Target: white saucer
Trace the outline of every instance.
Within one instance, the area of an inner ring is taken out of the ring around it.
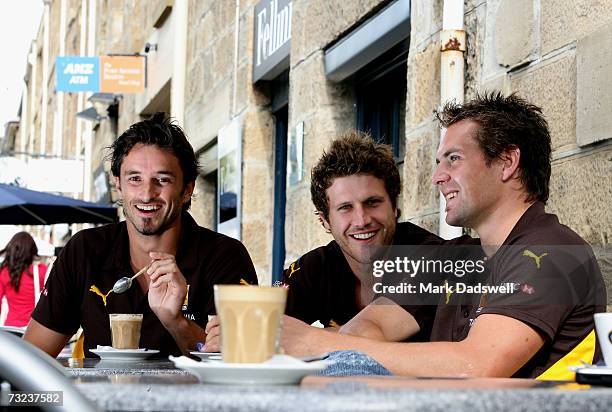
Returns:
[[[91,352],[99,356],[102,360],[125,361],[136,361],[145,359],[160,352],[158,350],[140,349],[106,349],[98,348],[96,349],[90,349]]]
[[[205,361],[210,360],[217,360],[221,361],[222,357],[220,352],[207,352],[191,351],[190,354],[201,359]]]
[[[198,377],[201,382],[219,384],[264,385],[277,385],[298,384],[304,376],[315,373],[325,368],[330,363],[325,361],[305,362],[287,355],[276,355],[267,362],[255,364],[227,363],[220,361],[199,362],[183,356],[179,357],[168,356],[170,360],[179,368],[192,373]]]

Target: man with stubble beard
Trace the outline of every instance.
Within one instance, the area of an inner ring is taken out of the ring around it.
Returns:
[[[250,284],[257,284],[254,267],[246,249],[240,242],[197,225],[188,212],[198,170],[195,154],[181,128],[172,122],[161,112],[151,118],[134,124],[110,146],[111,169],[126,221],[78,232],[67,244],[56,262],[23,338],[55,357],[79,327],[83,327],[85,356],[91,356],[89,351],[98,345],[111,346],[111,337],[108,313],[143,313],[140,348],[158,349],[161,356],[184,354],[196,348],[196,344],[206,340],[204,329],[208,315],[214,313],[213,284],[246,282]],[[122,276],[130,276],[148,266],[144,276],[139,276],[128,291],[122,294],[111,293],[102,298]]]
[[[373,284],[377,280],[372,275],[372,263],[392,245],[439,245],[441,238],[409,222],[398,222],[400,213],[397,203],[401,188],[399,171],[389,146],[375,142],[370,135],[356,131],[349,131],[333,141],[313,168],[311,175],[311,196],[318,217],[324,229],[333,236],[333,240],[326,245],[307,252],[284,271],[282,283],[289,288],[286,314],[308,323],[319,320],[324,327],[341,327],[371,302],[375,296]],[[433,317],[430,308],[415,305],[410,310],[416,321],[413,325],[419,335],[411,337],[417,340],[428,340],[430,323]]]

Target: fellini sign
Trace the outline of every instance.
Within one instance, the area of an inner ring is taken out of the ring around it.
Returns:
[[[105,56],[86,57],[78,56],[57,56],[56,61],[56,92],[93,92],[116,93],[144,93],[146,78],[146,61],[144,56],[121,56],[107,55]]]
[[[289,67],[290,42],[291,36],[292,4],[292,0],[261,0],[255,7],[254,41],[253,58],[253,83],[262,80],[271,80],[278,76],[281,72]]]

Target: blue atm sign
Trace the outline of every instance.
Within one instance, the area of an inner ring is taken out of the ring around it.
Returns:
[[[63,92],[97,92],[100,88],[99,57],[64,56],[56,57],[56,91]]]

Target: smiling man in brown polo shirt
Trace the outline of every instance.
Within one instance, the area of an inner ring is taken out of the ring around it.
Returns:
[[[282,285],[289,288],[286,314],[309,323],[319,320],[326,327],[337,327],[346,323],[373,300],[375,294],[373,290],[372,261],[378,250],[383,250],[390,245],[439,245],[442,239],[435,235],[409,222],[398,223],[399,213],[397,201],[401,188],[399,171],[389,146],[375,142],[368,134],[350,130],[333,141],[313,168],[311,175],[311,196],[323,228],[335,238],[326,245],[311,250],[290,265],[283,273]],[[419,331],[416,340],[428,340],[434,312],[432,308],[414,307],[406,308],[416,318]]]
[[[208,315],[214,313],[213,284],[246,282],[257,284],[254,267],[247,251],[239,241],[199,226],[188,212],[198,172],[198,164],[193,150],[182,129],[161,112],[151,118],[134,124],[115,141],[111,148],[111,168],[126,218],[124,222],[80,231],[71,238],[56,261],[23,338],[53,356],[57,355],[79,327],[83,327],[85,355],[91,357],[90,351],[98,345],[111,346],[109,313],[132,313],[143,314],[140,348],[159,350],[161,356],[177,355],[196,349],[197,343],[206,340],[204,329]],[[110,292],[117,280],[124,276],[131,276],[144,267],[148,267],[147,273],[137,278],[127,292],[119,294]]]
[[[494,92],[462,105],[450,104],[437,116],[447,130],[436,157],[438,163],[433,180],[446,200],[447,223],[472,228],[478,233],[486,255],[487,280],[483,286],[508,286],[512,293],[493,293],[477,295],[447,294],[446,301],[439,305],[430,343],[409,343],[387,342],[403,340],[410,335],[411,314],[385,297],[384,304],[370,304],[340,331],[354,336],[330,333],[310,327],[290,317],[285,318],[282,345],[288,354],[305,355],[340,349],[357,350],[367,353],[396,374],[423,376],[488,376],[563,379],[571,378],[566,365],[593,361],[596,349],[593,314],[605,310],[606,290],[592,250],[574,231],[559,223],[557,217],[544,211],[549,191],[551,144],[548,128],[539,108],[514,95],[506,97]]]

